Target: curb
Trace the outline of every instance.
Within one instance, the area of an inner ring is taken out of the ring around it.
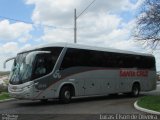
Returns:
[[[0,100],[0,103],[12,101],[17,99],[14,98],[11,98],[11,99]]]
[[[135,109],[139,110],[140,111],[152,114],[160,115],[160,112],[159,112],[152,110],[148,110],[150,109],[143,108],[137,105],[137,100],[134,104]]]

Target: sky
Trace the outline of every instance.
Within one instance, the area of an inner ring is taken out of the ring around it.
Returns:
[[[45,44],[57,42],[66,42],[73,43],[74,39],[73,29],[74,25],[74,21],[73,17],[75,7],[77,10],[77,16],[94,0],[0,0],[0,71],[6,70],[10,70],[12,62],[7,63],[7,69],[3,69],[3,63],[7,58],[15,56],[19,51],[33,47],[41,44]],[[97,0],[86,10],[77,20],[77,43],[82,44],[101,47],[111,48],[115,48],[125,50],[147,53],[155,55],[156,59],[156,67],[160,72],[160,56],[158,55],[158,51],[154,51],[154,52],[135,40],[132,35],[136,22],[137,11],[142,4],[144,0]],[[23,20],[25,22],[19,22]]]

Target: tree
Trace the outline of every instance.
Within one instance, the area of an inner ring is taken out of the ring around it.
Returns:
[[[138,14],[137,21],[136,31],[135,31],[134,35],[137,40],[143,42],[143,44],[144,44],[152,48],[153,49],[154,49],[158,48],[160,41],[160,0],[145,0],[141,7],[140,6],[140,10]]]

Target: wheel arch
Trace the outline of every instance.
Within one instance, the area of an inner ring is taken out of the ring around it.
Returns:
[[[141,86],[140,81],[134,81],[132,84],[131,90],[132,89],[134,85],[139,85],[139,89],[141,90]]]
[[[61,84],[58,90],[58,96],[59,96],[62,88],[66,86],[69,86],[71,89],[71,91],[72,93],[71,92],[72,96],[75,96],[76,91],[75,86],[73,83],[69,82],[64,82],[66,83]]]

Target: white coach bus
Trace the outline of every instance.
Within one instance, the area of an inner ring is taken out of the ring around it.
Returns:
[[[114,49],[110,49],[104,48],[87,46],[83,45],[60,43],[53,44],[37,47],[29,50],[18,53],[16,57],[6,60],[6,62],[14,58],[13,66],[10,75],[8,90],[11,96],[19,99],[23,99],[38,100],[45,101],[49,99],[59,98],[62,102],[66,103],[70,102],[71,98],[74,97],[92,96],[105,95],[119,93],[129,93],[133,96],[138,96],[140,91],[150,91],[156,89],[156,74],[155,59],[152,55]]]

